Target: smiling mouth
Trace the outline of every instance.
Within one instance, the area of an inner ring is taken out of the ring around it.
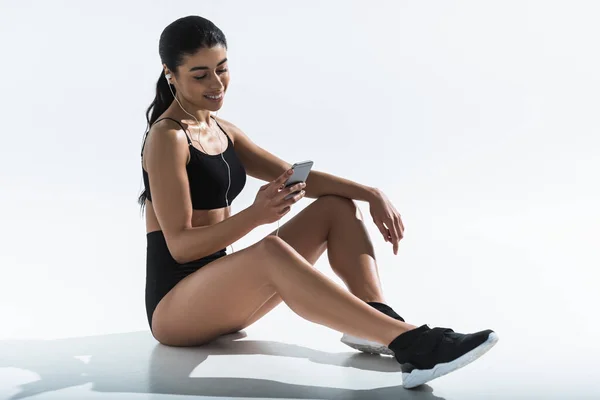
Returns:
[[[220,94],[216,95],[204,95],[205,98],[212,100],[219,100],[223,98],[224,93],[222,91]]]

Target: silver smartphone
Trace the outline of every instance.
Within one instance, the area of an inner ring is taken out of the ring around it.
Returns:
[[[285,188],[300,182],[305,182],[309,175],[311,169],[313,165],[313,161],[308,160],[306,161],[298,162],[292,165],[293,174],[289,177],[285,183]],[[288,194],[284,199],[287,200],[300,192],[298,191]]]

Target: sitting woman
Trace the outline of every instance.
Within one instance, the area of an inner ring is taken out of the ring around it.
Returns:
[[[227,43],[223,32],[211,22],[197,15],[176,19],[160,35],[159,52],[162,63],[155,99],[147,111],[148,127],[142,148],[142,171],[145,188],[138,201],[146,210],[147,253],[146,306],[149,326],[155,339],[168,346],[196,346],[250,326],[283,302],[302,318],[344,333],[342,341],[353,348],[370,353],[392,355],[401,365],[404,387],[411,388],[453,371],[473,361],[490,349],[499,338],[491,329],[463,335],[448,328],[411,325],[385,303],[379,280],[373,247],[355,200],[368,202],[373,220],[396,254],[404,229],[400,216],[382,191],[319,171],[311,171],[306,181],[285,187],[291,172],[289,164],[255,144],[236,125],[210,114],[221,108],[230,80],[227,61]],[[260,225],[278,221],[289,212],[294,204],[305,196],[317,199],[279,229],[248,248],[228,254],[226,248]],[[230,204],[245,186],[247,174],[267,182],[258,192],[252,205],[232,216]],[[327,248],[331,268],[347,286],[345,290],[312,267]]]

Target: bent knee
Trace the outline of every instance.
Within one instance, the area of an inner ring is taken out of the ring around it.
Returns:
[[[353,200],[346,197],[335,195],[330,194],[324,195],[319,197],[315,202],[331,208],[342,207],[355,207],[356,205]]]
[[[356,215],[358,213],[362,218],[362,214],[360,214],[360,210],[354,200],[344,197],[336,195],[323,195],[318,198],[314,203],[323,207],[329,215],[333,215],[341,213]]]
[[[261,250],[266,252],[269,254],[273,254],[276,252],[284,252],[288,251],[293,248],[285,241],[279,237],[274,235],[268,235],[261,240],[257,243],[257,247]]]
[[[284,240],[277,236],[273,235],[270,235],[265,237],[256,244],[255,252],[258,252],[260,257],[267,261],[271,261],[275,260],[282,261],[282,260],[286,261],[292,259],[304,259],[302,255],[297,252],[296,249]]]

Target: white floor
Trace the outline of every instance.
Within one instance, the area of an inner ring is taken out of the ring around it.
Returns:
[[[40,399],[180,399],[186,396],[197,398],[342,399],[599,399],[600,393],[596,360],[600,355],[596,338],[578,326],[570,326],[568,321],[560,318],[548,322],[546,329],[535,323],[529,326],[519,326],[523,320],[493,324],[502,339],[491,351],[474,363],[417,389],[409,390],[401,388],[401,374],[394,358],[358,353],[339,342],[340,335],[326,328],[306,322],[281,305],[257,324],[240,333],[224,337],[210,345],[194,348],[171,348],[158,344],[147,330],[48,340],[0,340],[0,398],[13,400],[25,398]]]

